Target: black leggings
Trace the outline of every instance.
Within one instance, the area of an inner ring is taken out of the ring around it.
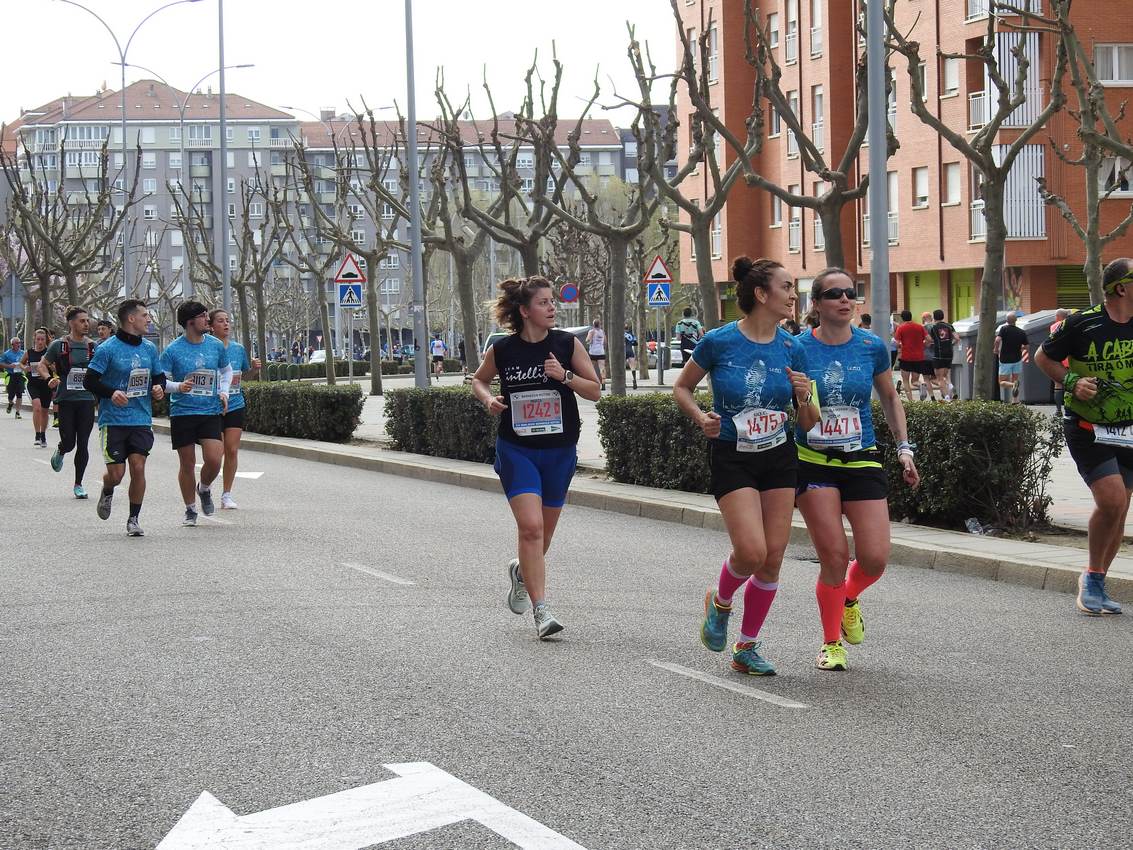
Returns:
[[[95,403],[91,401],[64,401],[59,404],[59,432],[60,436],[59,451],[63,455],[75,449],[75,484],[81,484],[89,458],[88,442],[95,422]]]

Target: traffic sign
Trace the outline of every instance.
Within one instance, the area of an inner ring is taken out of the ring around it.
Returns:
[[[578,286],[572,283],[566,283],[560,289],[559,296],[561,301],[565,303],[572,303],[578,300],[579,294]]]
[[[653,308],[664,308],[670,306],[670,288],[671,284],[666,282],[649,282],[647,288],[647,297],[648,305]]]
[[[353,254],[347,254],[339,268],[335,276],[335,282],[339,284],[364,284],[366,281],[366,277]]]
[[[646,283],[672,283],[672,277],[669,270],[662,257],[657,255],[646,274],[644,279]]]
[[[362,306],[362,283],[339,283],[338,285],[338,306],[342,308],[351,309],[356,309]]]

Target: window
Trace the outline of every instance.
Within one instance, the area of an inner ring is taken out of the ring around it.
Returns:
[[[399,183],[397,179],[389,178],[382,181],[382,184],[385,191],[391,194],[396,194],[399,190]]]
[[[777,196],[771,195],[770,200],[771,206],[770,223],[769,227],[777,228],[782,226],[783,216],[782,210],[783,210],[782,200]]]
[[[927,97],[927,84],[926,63],[922,61],[917,68],[917,74],[916,78],[918,83],[919,89],[923,98]]]
[[[535,180],[531,177],[524,177],[520,179],[521,187],[521,191],[529,193],[533,192],[535,187]]]
[[[260,153],[253,150],[252,151],[248,151],[247,160],[248,167],[254,169],[259,167]]]
[[[212,136],[212,126],[207,124],[190,124],[188,127],[188,134],[190,142],[194,141],[207,142],[211,142]]]
[[[384,269],[389,269],[400,268],[400,256],[397,254],[393,254],[379,261],[379,268]]]
[[[351,230],[351,239],[355,245],[365,247],[366,243],[366,235],[364,230]]]
[[[389,203],[383,202],[382,206],[381,215],[382,219],[390,219],[394,218],[394,207]]]
[[[722,213],[718,212],[713,219],[710,233],[711,241],[711,252],[713,258],[720,258],[723,252],[722,239]]]
[[[778,47],[780,41],[779,20],[779,13],[772,13],[767,15],[767,24],[769,45],[772,49]]]
[[[586,166],[591,166],[591,153],[587,151],[580,152],[579,166]]]
[[[194,167],[203,167],[207,168],[210,164],[209,155],[201,153],[191,154],[191,165]]]
[[[351,216],[356,218],[360,218],[364,216],[364,207],[360,204],[352,203],[348,205],[348,211]]]
[[[234,256],[229,256],[229,268],[230,272],[237,272],[237,258]]]
[[[235,178],[229,177],[226,180],[226,192],[229,194],[234,194],[236,190],[236,182]]]
[[[253,127],[248,128],[248,139],[251,144],[259,144],[261,140],[261,128]]]
[[[175,272],[181,270],[184,264],[184,259],[183,255],[173,255],[171,258],[171,271]]]
[[[230,219],[235,218],[236,212],[236,203],[228,203],[227,206],[227,214]]]
[[[639,171],[635,168],[627,168],[625,172],[625,182],[631,184],[639,183]],[[548,191],[553,191],[553,180],[548,179]]]
[[[700,50],[698,42],[698,32],[696,28],[689,28],[686,33],[692,56],[692,64],[694,69],[699,68],[700,54]]]
[[[636,140],[627,140],[624,145],[624,156],[628,159],[636,158],[638,155],[638,145]]]
[[[175,229],[170,232],[170,245],[173,247],[181,247],[183,244],[183,235],[181,231]]]
[[[181,128],[178,124],[177,126],[170,127],[169,132],[169,140],[172,142],[181,142]]]
[[[913,200],[913,207],[918,208],[927,207],[928,203],[929,187],[929,176],[927,167],[917,167],[912,169]]]
[[[156,178],[143,178],[143,192],[148,195],[156,194],[157,186],[157,182]]]
[[[114,153],[112,160],[113,164],[113,168],[118,169],[124,168],[123,167],[124,162],[122,153]]]
[[[226,142],[232,142],[234,139],[234,128],[230,126],[225,126],[225,138]]]
[[[248,206],[249,216],[251,218],[262,218],[264,214],[264,206],[263,202],[250,202]]]
[[[151,126],[141,128],[141,142],[144,144],[154,144],[156,140],[155,128]]]
[[[1127,194],[1131,193],[1130,184],[1130,161],[1120,157],[1112,157],[1103,159],[1099,175],[1099,191],[1114,194]]]
[[[708,30],[708,60],[707,77],[710,83],[718,80],[718,28],[714,26]]]
[[[143,207],[143,219],[149,221],[156,220],[157,216],[156,206],[147,205]]]
[[[518,153],[516,160],[516,168],[531,169],[535,167],[534,157],[534,153]]]
[[[781,116],[778,110],[774,107],[770,107],[769,137],[775,137],[781,134],[782,125]]]
[[[154,247],[158,246],[160,239],[160,234],[154,230],[147,229],[145,233],[145,243],[147,247]]]
[[[400,292],[400,281],[396,278],[388,278],[381,281],[379,285],[379,292],[387,294],[392,294]]]
[[[1133,44],[1100,44],[1095,46],[1095,70],[1100,82],[1119,85],[1133,85]]]
[[[960,196],[961,188],[961,171],[959,163],[945,163],[943,167],[944,169],[944,205],[959,204],[961,200]]]
[[[961,60],[957,58],[945,58],[943,68],[943,91],[942,96],[956,95],[959,90],[959,84],[961,64]]]
[[[151,151],[149,152],[143,152],[142,157],[142,167],[146,169],[152,169],[156,168],[156,153]]]
[[[168,154],[168,167],[171,169],[180,169],[182,164],[181,152],[172,152]]]

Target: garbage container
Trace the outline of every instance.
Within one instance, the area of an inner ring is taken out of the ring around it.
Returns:
[[[1053,382],[1035,365],[1034,358],[1035,352],[1049,336],[1051,325],[1055,322],[1056,310],[1051,309],[1021,316],[1017,321],[1017,326],[1027,334],[1027,348],[1030,354],[1029,362],[1024,363],[1020,384],[1020,401],[1026,404],[1053,404]]]
[[[952,380],[959,399],[970,400],[974,397],[974,363],[969,363],[967,358],[969,350],[974,350],[980,322],[977,316],[953,322],[959,342],[954,348],[952,371]],[[1006,321],[1007,311],[999,311],[996,317],[996,328]],[[998,382],[996,381],[993,388],[993,398],[998,399]]]

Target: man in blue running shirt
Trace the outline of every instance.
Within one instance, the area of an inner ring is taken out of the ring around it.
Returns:
[[[210,486],[219,474],[223,455],[222,416],[227,409],[232,372],[226,347],[216,337],[206,334],[209,324],[207,308],[199,302],[189,301],[179,306],[176,318],[185,331],[162,352],[160,362],[170,381],[170,420],[172,447],[179,455],[178,481],[186,509],[183,526],[197,525],[196,501],[199,496],[203,513],[208,517],[215,512]],[[197,442],[201,445],[202,466],[198,485],[195,472]]]
[[[153,443],[151,396],[158,401],[164,396],[165,376],[160,366],[156,347],[143,337],[150,319],[144,302],[130,299],[122,303],[118,309],[119,331],[99,345],[89,363],[83,381],[84,388],[100,399],[99,416],[100,445],[106,465],[102,491],[96,507],[98,516],[105,521],[110,515],[114,488],[122,481],[128,463],[130,470],[128,536],[135,537],[145,536],[138,522],[146,487],[145,462]]]

